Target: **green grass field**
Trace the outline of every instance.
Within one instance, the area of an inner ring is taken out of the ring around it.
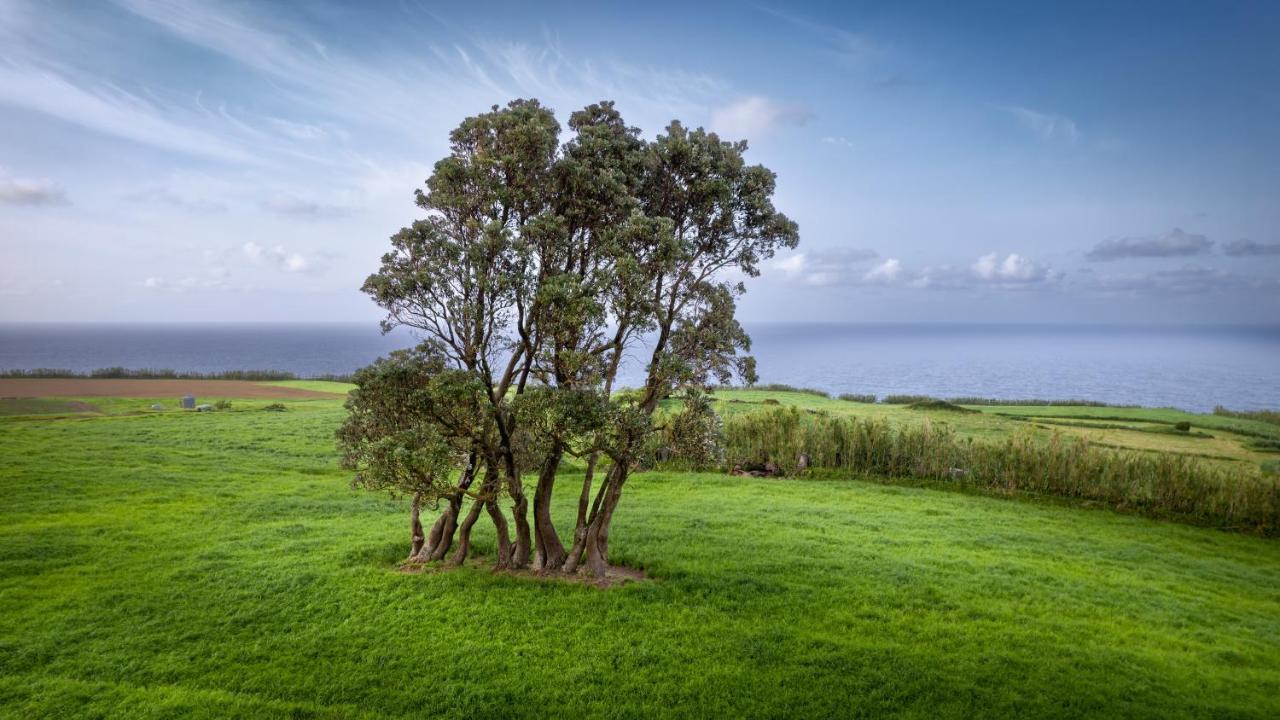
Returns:
[[[1065,435],[1085,437],[1092,442],[1127,449],[1176,453],[1252,470],[1264,462],[1280,457],[1276,451],[1259,450],[1255,445],[1259,439],[1280,440],[1280,426],[1256,420],[1184,412],[1174,409],[1067,406],[970,406],[972,414],[941,410],[922,410],[903,405],[857,403],[802,393],[753,390],[719,390],[715,394],[718,412],[725,415],[761,410],[765,400],[775,400],[780,404],[842,415],[885,419],[891,423],[918,423],[925,419],[954,427],[961,436],[993,440],[1029,428],[1046,437],[1055,432]],[[1188,433],[1175,432],[1174,424],[1189,421],[1193,430]],[[668,406],[674,408],[679,401],[668,400]]]
[[[395,569],[408,548],[405,505],[351,489],[336,464],[331,433],[342,416],[341,400],[285,401],[287,412],[264,412],[265,400],[234,400],[230,412],[150,412],[147,399],[96,398],[97,413],[12,414],[0,419],[0,713],[7,717],[646,717],[650,716],[837,717],[880,715],[927,717],[1275,717],[1280,714],[1280,545],[1276,541],[1081,508],[857,481],[748,479],[715,474],[646,473],[630,484],[612,534],[613,560],[644,569],[649,579],[605,590],[561,581],[492,574],[481,566],[413,575]],[[1020,422],[985,410],[951,419],[978,435]],[[907,419],[908,408],[846,404]],[[555,510],[569,516],[572,491],[565,482]],[[484,553],[494,546],[486,527],[475,540]]]

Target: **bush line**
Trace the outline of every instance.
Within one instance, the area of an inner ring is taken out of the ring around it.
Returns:
[[[862,419],[803,413],[794,408],[784,407],[726,418],[722,427],[726,466],[775,464],[784,474],[795,475],[807,468],[834,469],[873,476],[914,478],[997,492],[1045,494],[1101,503],[1117,511],[1186,520],[1266,535],[1280,535],[1280,480],[1255,471],[1229,470],[1181,455],[1166,453],[1154,454],[1102,449],[1082,438],[1069,438],[1055,434],[1048,441],[1023,432],[1002,441],[965,440],[945,425],[928,423],[892,428],[884,419]]]
[[[134,369],[119,367],[93,369],[88,372],[79,372],[67,369],[38,368],[34,369],[13,369],[0,371],[0,378],[12,379],[31,378],[81,378],[104,379],[159,379],[264,381],[307,380],[341,382],[351,382],[351,375],[326,374],[302,377],[288,371],[276,370],[232,370],[203,373],[150,368]]]

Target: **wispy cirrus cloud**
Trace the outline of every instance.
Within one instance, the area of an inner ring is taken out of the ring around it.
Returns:
[[[1067,116],[1035,110],[1030,108],[1019,106],[1010,106],[1003,108],[1009,113],[1025,128],[1044,141],[1064,141],[1070,143],[1076,142],[1080,138],[1081,133],[1076,122]]]
[[[1210,253],[1214,243],[1202,234],[1187,233],[1178,227],[1162,235],[1110,238],[1099,242],[1086,255],[1087,259],[1093,261],[1105,261],[1129,258],[1152,258],[1185,257]]]
[[[199,123],[193,112],[160,106],[155,100],[128,92],[102,80],[74,80],[58,71],[27,64],[0,63],[0,102],[46,114],[67,122],[145,145],[214,159],[246,163],[257,163],[258,159],[235,142],[195,127]]]
[[[862,64],[880,54],[881,50],[879,45],[866,35],[851,31],[835,25],[821,22],[771,7],[756,5],[757,10],[781,20],[818,38],[821,42],[820,51],[847,64]]]

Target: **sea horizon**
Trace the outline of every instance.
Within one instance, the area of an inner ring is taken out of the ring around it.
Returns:
[[[1219,405],[1237,409],[1272,409],[1280,406],[1280,375],[1275,358],[1280,357],[1280,325],[1220,325],[1147,323],[777,322],[744,322],[752,339],[761,383],[777,383],[814,388],[833,394],[914,395],[1008,399],[1079,400],[1208,411]],[[233,370],[277,370],[305,377],[348,374],[390,351],[416,344],[413,335],[402,328],[383,335],[376,322],[154,322],[80,322],[0,323],[0,370],[56,369],[83,372],[110,367],[211,373]],[[635,360],[621,372],[622,385],[638,384],[642,369]]]

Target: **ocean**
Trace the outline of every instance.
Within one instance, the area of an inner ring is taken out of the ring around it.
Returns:
[[[1235,409],[1280,409],[1280,327],[959,325],[955,324],[749,324],[761,381],[819,388],[833,393],[918,394],[940,397],[971,396],[1002,398],[1080,399],[1207,411],[1220,404]],[[0,369],[60,368],[83,372],[102,367],[155,368],[204,372],[238,369],[281,369],[305,376],[348,373],[383,354],[416,342],[407,332],[382,335],[375,324],[128,324],[0,324]],[[644,370],[636,360],[623,371],[623,384],[637,384]]]

